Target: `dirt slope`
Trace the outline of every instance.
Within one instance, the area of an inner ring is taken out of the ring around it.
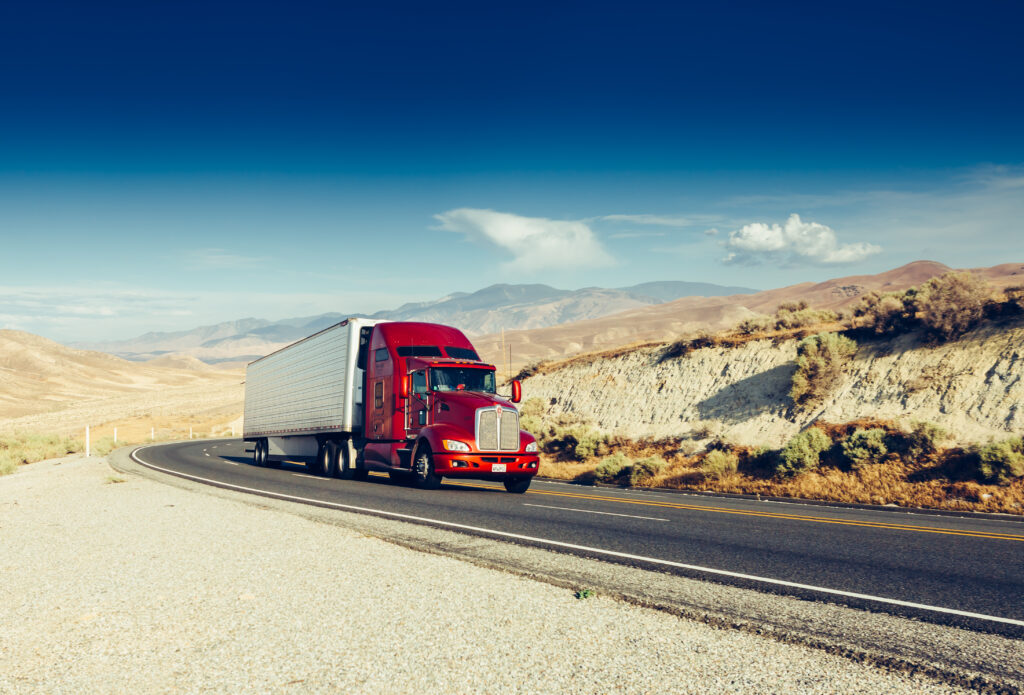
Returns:
[[[132,395],[148,396],[166,394],[183,389],[217,389],[239,384],[241,372],[215,369],[191,358],[163,358],[155,363],[130,362],[105,353],[72,349],[38,336],[18,331],[0,330],[0,427],[9,428],[11,419],[61,411],[76,404]]]
[[[524,398],[541,397],[550,414],[568,413],[582,417],[606,431],[623,434],[631,438],[677,436],[705,430],[741,444],[778,446],[815,419],[840,423],[862,418],[929,420],[943,425],[964,443],[1024,431],[1024,320],[1010,326],[979,328],[958,341],[937,347],[922,345],[914,335],[861,345],[839,388],[819,409],[793,413],[788,396],[796,351],[795,339],[774,346],[770,340],[755,341],[736,348],[705,348],[683,357],[659,362],[660,348],[643,348],[605,359],[572,361],[554,371],[528,378],[524,383]]]

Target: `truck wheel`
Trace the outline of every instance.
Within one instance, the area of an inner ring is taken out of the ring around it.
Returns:
[[[413,473],[416,485],[422,489],[438,489],[441,484],[442,478],[434,473],[434,467],[432,457],[432,453],[428,445],[424,443],[417,450],[413,467]]]
[[[348,480],[353,478],[354,469],[350,467],[349,456],[349,452],[347,444],[334,444],[333,447],[334,454],[332,458],[333,465],[332,472],[334,476],[341,479]]]
[[[253,465],[261,468],[264,464],[263,453],[263,444],[262,440],[256,440],[253,451]]]
[[[312,464],[306,464],[313,475],[322,476],[327,476],[330,469],[330,443],[326,442],[322,442],[318,448],[317,454]]]
[[[510,493],[521,494],[527,492],[531,482],[531,477],[521,477],[519,478],[507,478],[503,481],[505,489]]]

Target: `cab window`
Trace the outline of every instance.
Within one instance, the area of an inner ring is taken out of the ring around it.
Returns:
[[[453,391],[462,390],[495,394],[495,375],[493,371],[485,369],[452,367],[431,368],[431,383],[434,391]]]
[[[425,371],[418,371],[413,373],[412,378],[412,390],[414,394],[421,395],[426,394],[428,389],[427,386],[427,377]]]

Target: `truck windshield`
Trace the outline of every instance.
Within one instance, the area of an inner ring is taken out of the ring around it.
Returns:
[[[442,367],[430,369],[430,382],[433,390],[441,392],[461,390],[490,393],[495,393],[495,375],[493,370],[453,367]]]

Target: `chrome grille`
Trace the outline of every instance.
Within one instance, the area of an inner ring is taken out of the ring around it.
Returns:
[[[491,407],[477,409],[476,420],[476,442],[478,451],[519,451],[519,431],[518,414],[515,410]]]
[[[493,451],[498,449],[498,421],[497,414],[492,407],[478,411],[476,440],[477,438],[477,449],[483,451]]]
[[[506,451],[517,451],[519,448],[519,436],[518,415],[515,411],[507,410],[503,410],[501,415],[500,438],[500,449]]]

